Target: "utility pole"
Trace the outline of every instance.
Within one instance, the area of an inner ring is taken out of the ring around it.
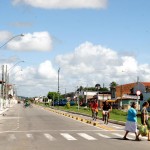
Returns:
[[[1,90],[1,97],[0,101],[1,105],[0,104],[0,109],[3,110],[3,106],[4,98],[4,65],[2,65],[2,77]]]
[[[8,81],[7,70],[7,66],[6,64],[5,77],[5,105],[7,108],[7,104],[8,94]]]
[[[4,65],[2,65],[2,79],[1,92],[1,97],[3,100],[4,96]]]
[[[65,89],[65,100],[66,98],[66,87]]]
[[[58,68],[58,107],[59,105],[59,78],[60,68]]]
[[[137,92],[136,90],[137,98],[137,110],[139,110],[139,97],[141,93],[139,90],[139,76],[137,76]]]
[[[77,88],[77,96],[78,108],[78,112],[79,110],[79,96],[78,85]]]
[[[123,85],[121,83],[121,90],[120,88],[121,92],[120,91],[121,95],[121,99],[120,104],[121,110],[122,108],[122,104],[123,92]]]
[[[87,99],[87,95],[88,85],[87,83],[86,92],[86,108],[87,106],[87,102],[88,104]]]

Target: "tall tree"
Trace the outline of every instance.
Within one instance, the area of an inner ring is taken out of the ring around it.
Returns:
[[[60,99],[61,97],[61,95],[56,92],[48,92],[47,97],[50,99],[58,99],[58,95]]]
[[[110,87],[113,88],[111,87],[116,87],[118,84],[114,81],[110,83]]]
[[[96,84],[95,87],[98,91],[101,87],[101,85],[100,84]]]

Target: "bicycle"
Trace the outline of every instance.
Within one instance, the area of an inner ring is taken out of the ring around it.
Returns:
[[[33,106],[29,103],[27,103],[23,105],[24,108],[28,108],[26,107],[32,108]]]
[[[96,122],[98,112],[95,108],[95,110],[93,110],[93,120],[95,120]]]
[[[108,115],[109,111],[103,111],[104,119],[104,124],[108,124]]]

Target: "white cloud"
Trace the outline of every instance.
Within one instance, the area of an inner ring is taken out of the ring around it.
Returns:
[[[53,8],[51,9],[68,9],[85,8],[91,8],[93,9],[106,8],[107,4],[107,0],[13,0],[13,3],[14,5],[20,3],[24,3],[31,6],[36,7],[49,9]]]
[[[7,46],[8,48],[12,50],[25,51],[32,51],[30,50],[39,51],[50,51],[52,48],[52,39],[48,32],[34,32],[33,34],[29,33],[28,34],[24,34],[24,36],[19,38],[20,39],[15,38],[8,43]]]
[[[115,51],[109,48],[104,47],[100,45],[95,45],[89,42],[85,42],[77,47],[72,53],[64,55],[60,55],[56,57],[56,61],[61,67],[62,65],[61,70],[63,82],[67,87],[71,80],[72,84],[74,81],[79,87],[79,82],[76,81],[80,80],[84,81],[84,85],[85,87],[88,83],[89,86],[94,86],[94,84],[98,83],[102,84],[104,83],[107,87],[112,81],[116,81],[119,84],[127,83],[131,82],[135,82],[137,75],[140,75],[142,80],[144,81],[150,77],[150,66],[146,64],[139,64],[135,57],[127,55],[122,56],[120,55]],[[141,73],[144,71],[142,70],[146,70],[147,74],[146,78],[142,78],[144,77]]]
[[[130,72],[136,72],[138,68],[138,64],[137,60],[134,60],[136,59],[130,56],[125,56],[123,57],[122,58],[123,64],[122,68],[123,66],[123,70]]]
[[[150,77],[150,64],[139,64],[135,57],[127,55],[122,56],[118,54],[115,50],[110,49],[100,45],[95,45],[89,42],[85,42],[80,45],[71,52],[72,53],[67,54],[57,55],[55,62],[56,64],[53,63],[49,60],[45,60],[44,62],[40,63],[38,67],[33,67],[29,66],[25,68],[24,67],[21,75],[17,73],[14,78],[15,84],[19,86],[19,85],[23,85],[17,88],[22,89],[18,93],[19,95],[32,96],[46,95],[48,91],[58,91],[58,66],[56,69],[54,66],[59,64],[60,68],[60,90],[63,94],[66,88],[66,92],[74,91],[79,85],[86,86],[93,86],[97,83],[100,83],[103,87],[103,83],[108,87],[111,82],[114,81],[120,84],[135,82],[138,75],[141,81],[149,81]],[[16,72],[20,68],[16,66]]]
[[[47,60],[47,61],[44,62],[39,65],[38,71],[39,75],[41,75],[42,78],[44,78],[51,79],[49,78],[53,79],[51,78],[56,79],[57,77],[57,73],[54,69],[51,62]]]
[[[0,42],[8,42],[6,41],[12,37],[12,33],[11,33],[7,31],[0,31]]]

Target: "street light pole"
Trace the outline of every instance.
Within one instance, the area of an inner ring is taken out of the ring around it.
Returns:
[[[8,43],[15,38],[20,36],[20,37],[24,36],[24,34],[21,34],[14,36],[11,38],[6,42],[2,45],[0,47],[1,49],[3,47]]]
[[[10,68],[9,68],[8,72],[13,69],[16,65],[22,62],[25,62],[23,61],[19,61],[17,62]]]
[[[58,69],[58,107],[59,105],[59,79],[60,67]]]
[[[9,96],[9,73],[18,63],[25,62],[23,61],[19,61],[16,63],[8,70],[7,65],[6,66],[5,70],[4,68],[5,72],[4,75],[4,79],[2,79],[2,91],[3,95],[2,93],[1,96],[5,101],[5,107],[7,107],[10,102],[9,99],[8,94]],[[4,87],[3,85],[4,83]]]
[[[5,75],[4,70],[4,65],[2,65],[2,83],[0,84],[2,84],[1,88],[1,92],[0,101],[1,102],[0,105],[1,105],[0,108],[3,109],[4,96],[5,94],[5,99],[7,94],[8,93],[3,93],[6,92],[7,92],[7,82],[6,84],[7,80],[6,77],[7,79],[7,72]],[[21,36],[25,36],[22,34],[18,34],[20,35],[16,35],[7,40],[4,44],[0,46],[0,49],[6,45],[8,43],[15,38]],[[5,77],[5,81],[4,80],[4,75]],[[5,83],[5,85],[4,85],[4,81]],[[5,89],[4,91],[4,86],[5,88]]]

